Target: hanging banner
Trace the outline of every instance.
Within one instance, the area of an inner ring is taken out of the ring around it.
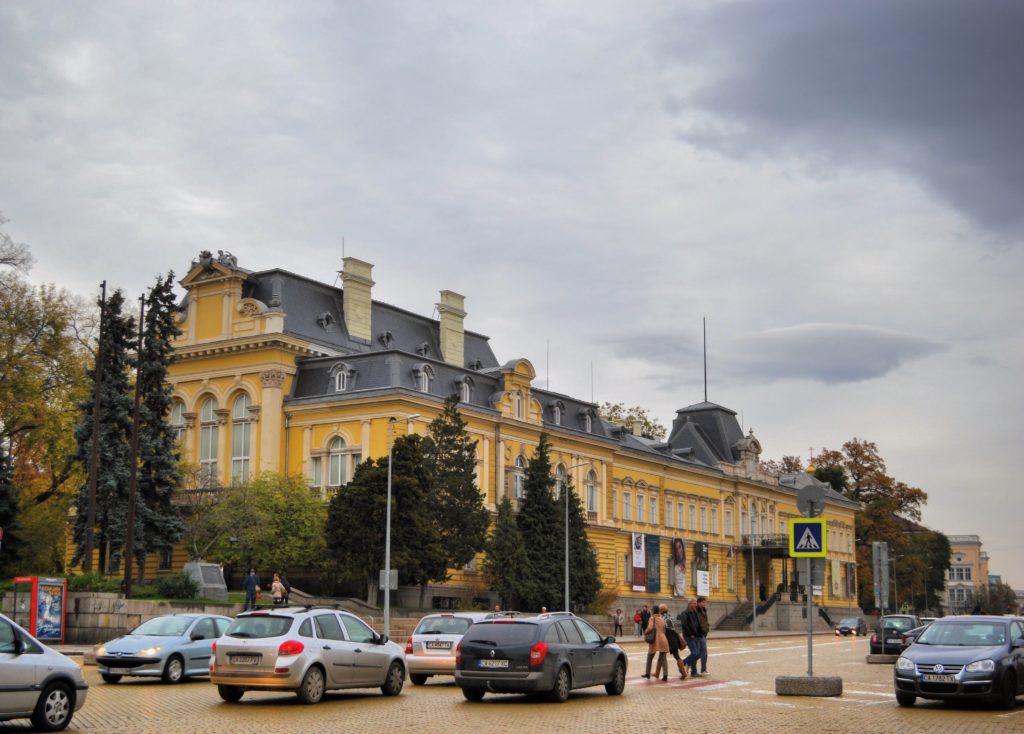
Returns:
[[[847,576],[848,584],[847,595],[854,599],[857,595],[856,570],[856,563],[851,562],[847,564]]]
[[[710,592],[709,553],[709,547],[707,543],[701,542],[694,542],[694,561],[697,591],[698,595],[709,596]]]
[[[653,593],[661,593],[660,565],[660,536],[656,535],[646,535],[646,557],[647,579],[647,591]]]
[[[632,533],[632,549],[633,583],[632,587],[633,591],[647,591],[647,586],[646,581],[647,575],[647,571],[644,534],[640,533]]]
[[[831,562],[831,595],[835,598],[841,597],[843,588],[841,572],[841,562],[834,559]]]
[[[670,562],[671,575],[670,579],[675,597],[681,597],[686,596],[687,590],[686,553],[685,541],[679,537],[672,540],[672,556]]]

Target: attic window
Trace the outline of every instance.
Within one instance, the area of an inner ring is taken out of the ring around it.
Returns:
[[[383,331],[378,337],[378,339],[385,349],[389,349],[393,343],[394,339],[393,334],[389,331]]]
[[[472,397],[473,385],[472,379],[468,377],[464,377],[455,381],[454,385],[459,396],[460,402],[465,403],[469,403]]]
[[[331,372],[335,392],[344,392],[353,389],[355,382],[355,371],[350,365],[343,363],[338,363],[332,367]]]
[[[427,393],[430,392],[430,386],[431,382],[434,377],[434,370],[429,364],[420,364],[412,370],[413,379],[417,390]]]
[[[316,321],[321,328],[325,330],[329,330],[330,326],[336,321],[330,312],[324,312],[317,316]]]
[[[555,425],[561,425],[564,408],[564,404],[560,401],[556,401],[550,405],[550,409],[552,418],[552,423]]]
[[[420,355],[425,357],[430,355],[431,351],[431,348],[428,342],[423,342],[415,349],[416,353]]]
[[[587,433],[591,433],[593,428],[593,418],[591,409],[588,409],[580,411],[580,422],[582,430]]]

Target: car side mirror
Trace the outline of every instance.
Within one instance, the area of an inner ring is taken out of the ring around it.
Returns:
[[[602,645],[607,645],[615,643],[616,639],[614,636],[607,636],[602,639]]]
[[[387,635],[381,634],[380,635],[376,635],[374,639],[374,643],[379,645],[383,645],[387,643],[389,639]]]
[[[26,649],[25,641],[19,637],[13,640],[13,655],[23,655]]]

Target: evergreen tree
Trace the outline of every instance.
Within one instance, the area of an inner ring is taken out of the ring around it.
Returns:
[[[135,547],[139,555],[138,574],[143,577],[145,553],[172,547],[184,534],[185,526],[179,510],[170,500],[183,480],[179,470],[179,454],[175,435],[168,422],[172,391],[167,379],[167,369],[173,360],[172,339],[181,333],[174,320],[177,308],[173,291],[173,271],[164,278],[158,277],[147,295],[142,350],[138,360],[137,378],[140,382],[141,398],[139,417],[139,464],[137,483]]]
[[[17,490],[14,485],[12,464],[4,441],[0,439],[0,527],[3,531],[3,537],[0,541],[0,575],[6,578],[12,575],[17,568],[17,562],[19,558],[19,532],[20,528],[19,515],[19,499]]]
[[[328,508],[327,535],[328,550],[339,564],[339,570],[350,577],[362,577],[367,585],[367,602],[377,603],[378,571],[384,569],[388,459],[366,460],[358,466],[352,481],[337,491]],[[423,456],[422,436],[408,435],[395,439],[392,449],[391,569],[398,569],[400,583],[418,585],[445,572],[445,567],[439,532],[424,500],[429,478]]]
[[[108,555],[123,547],[125,538],[133,400],[129,385],[129,373],[134,364],[130,351],[136,342],[135,319],[123,313],[124,295],[117,289],[107,300],[103,310],[102,381],[96,492],[94,550],[98,552],[100,571],[105,572]],[[78,447],[75,458],[83,467],[83,475],[87,475],[90,463],[93,420],[94,391],[90,390],[89,395],[81,405],[82,418],[75,432]],[[75,553],[73,563],[82,561],[85,544],[90,491],[87,480],[79,490],[74,530]],[[89,372],[89,381],[95,385],[96,369],[95,364]]]
[[[550,608],[563,597],[563,568],[558,559],[565,557],[559,553],[560,539],[564,539],[564,527],[552,492],[555,482],[551,469],[550,448],[547,435],[542,432],[537,450],[527,465],[524,488],[524,497],[520,506],[517,522],[527,558],[526,571],[528,576],[524,581],[520,599],[525,609],[535,610],[543,606]]]
[[[504,609],[514,609],[522,596],[527,577],[526,570],[528,561],[514,511],[510,500],[507,495],[498,505],[496,520],[492,534],[486,546],[483,568],[490,581],[491,587],[498,595]]]
[[[424,456],[430,477],[428,500],[431,515],[437,523],[445,567],[445,574],[429,581],[447,581],[447,569],[466,565],[485,547],[490,517],[476,483],[476,441],[471,440],[465,430],[466,424],[458,409],[458,396],[453,395],[447,399],[442,413],[429,426],[430,435],[424,442]]]
[[[581,499],[570,480],[566,486],[569,502],[569,523],[570,609],[584,608],[596,599],[601,587],[596,551],[588,539],[586,532],[586,519]],[[564,538],[559,556],[563,565],[563,588],[564,586]],[[561,597],[564,601],[564,587]]]

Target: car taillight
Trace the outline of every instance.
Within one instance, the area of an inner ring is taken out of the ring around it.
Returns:
[[[214,641],[211,646],[211,652],[215,654],[217,645],[216,641]]]
[[[878,641],[878,639],[877,634],[872,634],[871,641],[873,643],[877,643]]]
[[[461,665],[462,659],[462,646],[461,642],[459,642],[456,649],[456,654],[455,661],[457,666]]]
[[[548,649],[546,642],[542,641],[535,644],[530,651],[530,666],[532,667],[541,665],[545,659]]]
[[[412,636],[409,636],[406,644],[404,652],[408,655],[413,653],[413,645]]]
[[[305,646],[301,642],[293,640],[283,642],[279,647],[278,655],[288,656],[291,655],[297,655],[303,652]]]

